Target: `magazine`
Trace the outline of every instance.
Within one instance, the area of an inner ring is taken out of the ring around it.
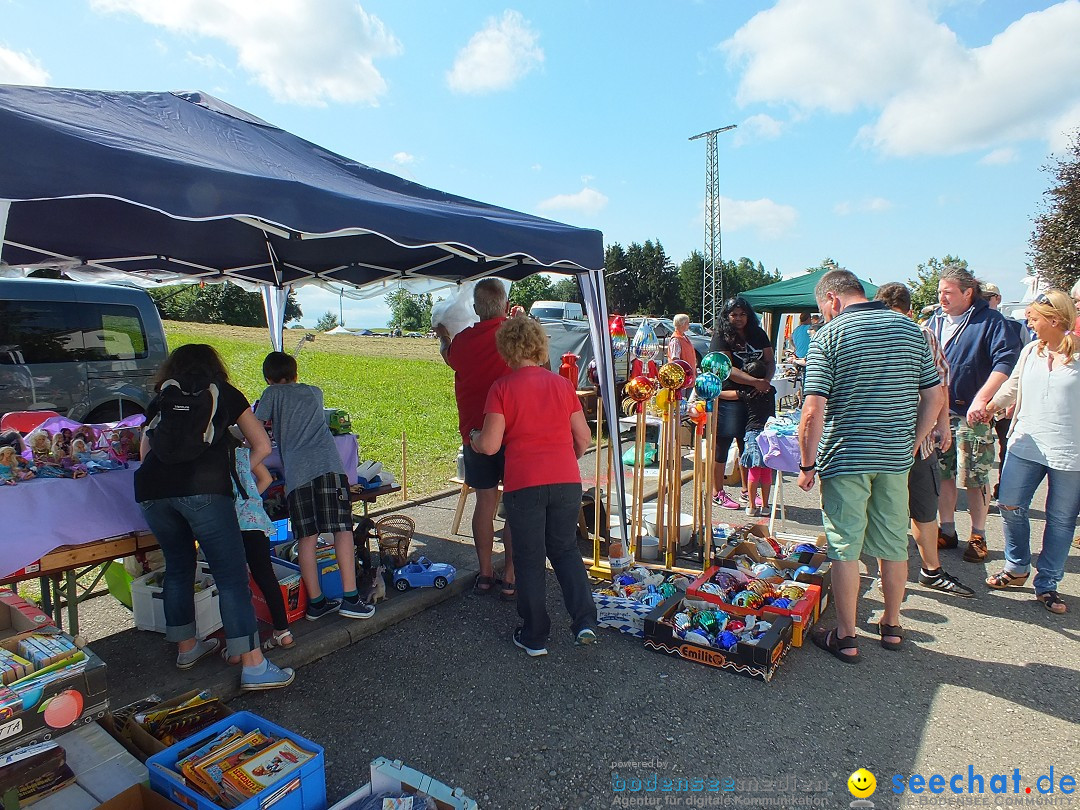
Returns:
[[[306,762],[314,757],[314,753],[300,748],[290,740],[282,739],[264,749],[255,756],[233,767],[223,775],[222,785],[227,795],[240,802],[252,797],[264,790],[287,775],[297,770]]]

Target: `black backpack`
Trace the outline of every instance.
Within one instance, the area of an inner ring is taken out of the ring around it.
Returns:
[[[218,413],[219,388],[213,383],[202,385],[187,385],[188,391],[175,379],[169,379],[161,385],[157,398],[158,412],[147,426],[147,432],[151,448],[158,459],[166,464],[179,464],[192,461],[202,455],[218,439],[216,422]]]

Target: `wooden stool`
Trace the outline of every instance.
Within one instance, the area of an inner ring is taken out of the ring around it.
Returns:
[[[452,483],[460,483],[461,487],[451,527],[452,534],[459,535],[459,529],[468,495],[473,492],[473,488],[466,484],[463,479],[454,477],[450,479]],[[498,488],[498,494],[496,504],[497,507],[503,491],[503,486],[500,484]]]

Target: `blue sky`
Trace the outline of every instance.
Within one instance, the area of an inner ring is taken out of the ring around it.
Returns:
[[[0,82],[116,90],[201,89],[346,156],[442,190],[604,231],[606,243],[658,239],[676,263],[703,244],[704,142],[687,140],[700,131],[738,123],[718,140],[724,258],[750,257],[791,276],[829,256],[875,283],[911,278],[919,262],[949,253],[966,258],[978,276],[1000,284],[1007,299],[1019,299],[1032,220],[1051,177],[1040,169],[1080,125],[1080,0],[1055,3],[1014,0],[715,0],[532,2],[364,0],[0,0]],[[387,312],[379,299],[344,302],[349,327],[383,326]],[[306,324],[339,305],[337,294],[307,289],[300,293]]]

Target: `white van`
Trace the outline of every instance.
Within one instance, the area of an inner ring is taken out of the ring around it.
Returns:
[[[535,301],[530,309],[530,315],[540,320],[585,320],[582,306],[578,303],[559,301]]]

